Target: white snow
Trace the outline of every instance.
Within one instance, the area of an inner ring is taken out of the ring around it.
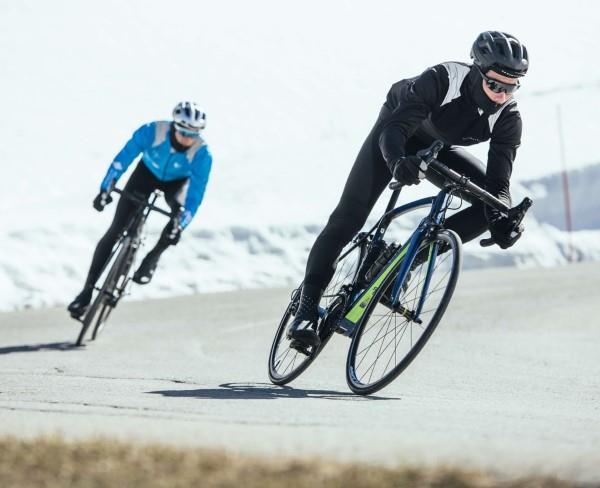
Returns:
[[[0,119],[2,175],[0,182],[0,309],[65,303],[80,289],[96,242],[110,222],[114,205],[99,215],[90,206],[108,164],[136,127],[147,121],[168,117],[173,104],[188,97],[201,103],[208,111],[207,137],[215,159],[206,199],[180,246],[166,254],[154,284],[134,290],[135,298],[290,283],[300,278],[308,250],[337,200],[352,162],[378,112],[390,85],[401,78],[416,75],[429,65],[448,60],[467,60],[471,42],[481,29],[503,29],[520,37],[529,47],[533,65],[519,96],[526,131],[514,171],[514,180],[534,178],[561,170],[558,148],[556,106],[561,104],[568,165],[576,168],[600,159],[594,142],[600,128],[600,66],[585,53],[600,51],[597,21],[600,8],[595,2],[578,0],[560,8],[545,8],[541,22],[538,4],[521,4],[515,9],[485,9],[480,1],[433,2],[404,4],[388,0],[367,3],[356,0],[324,2],[313,0],[293,3],[271,0],[216,2],[183,0],[174,4],[152,0],[86,2],[26,0],[0,3],[1,101],[4,116]],[[484,264],[553,265],[564,263],[569,238],[561,232],[528,219],[526,236],[506,254],[471,246],[466,266]],[[594,231],[580,231],[572,237],[578,253],[587,259],[598,259],[599,238]],[[584,87],[539,97],[535,92],[579,84]],[[423,185],[403,197],[403,202],[431,192],[433,188]],[[153,240],[164,220],[157,216],[150,225]],[[487,145],[472,150],[484,159]]]

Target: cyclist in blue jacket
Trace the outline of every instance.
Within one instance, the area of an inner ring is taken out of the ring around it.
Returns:
[[[137,157],[143,154],[125,187],[127,191],[147,199],[154,190],[161,190],[174,215],[164,229],[156,245],[146,256],[135,273],[133,278],[136,283],[145,284],[150,282],[162,253],[171,245],[178,244],[182,230],[190,223],[203,199],[213,159],[201,132],[206,126],[206,114],[193,102],[180,102],[174,109],[172,121],[156,121],[144,125],[137,130],[112,162],[101,184],[99,193],[92,204],[97,211],[101,211],[112,201],[110,190]],[[118,204],[112,224],[97,245],[83,290],[67,307],[71,315],[77,318],[84,314],[91,300],[93,289],[111,253],[113,247],[136,209],[136,204],[123,197]]]

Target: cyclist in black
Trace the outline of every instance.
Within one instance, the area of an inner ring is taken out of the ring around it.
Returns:
[[[136,283],[145,284],[150,282],[162,253],[171,245],[176,245],[184,228],[189,224],[202,201],[212,164],[212,158],[202,134],[206,124],[206,115],[195,102],[180,102],[174,109],[172,121],[157,121],[146,124],[138,129],[112,162],[100,186],[100,191],[93,203],[95,210],[102,211],[111,200],[110,189],[138,156],[143,155],[125,187],[125,191],[147,199],[154,190],[162,190],[174,216],[164,229],[158,242],[143,260],[133,278]],[[95,284],[105,266],[114,245],[136,211],[136,204],[126,198],[120,198],[112,224],[97,246],[83,290],[67,307],[73,317],[78,318],[84,314],[90,302]]]
[[[430,67],[417,77],[402,80],[392,85],[375,125],[366,139],[351,170],[340,200],[310,252],[298,310],[289,332],[290,337],[309,345],[318,345],[318,336],[311,327],[318,319],[318,303],[323,292],[333,275],[336,260],[343,248],[362,227],[375,203],[393,177],[405,185],[418,184],[424,177],[439,187],[443,183],[439,177],[431,172],[415,154],[437,139],[446,144],[437,156],[439,160],[459,173],[466,174],[474,182],[510,206],[509,182],[517,149],[521,142],[522,123],[520,114],[513,96],[529,66],[527,50],[514,36],[502,32],[488,31],[479,35],[472,46],[471,55],[474,64],[447,62]],[[511,237],[512,224],[496,211],[464,196],[472,205],[448,218],[445,225],[458,233],[463,242],[469,242],[489,229],[494,240],[503,249],[512,246],[521,234]],[[459,146],[467,146],[490,140],[487,166]]]

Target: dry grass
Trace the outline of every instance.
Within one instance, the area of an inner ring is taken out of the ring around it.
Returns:
[[[158,445],[144,445],[102,440],[79,442],[68,442],[58,438],[45,438],[29,441],[12,438],[0,438],[0,487],[56,488],[61,487],[101,488],[106,487],[171,487],[232,487],[267,488],[284,486],[285,488],[332,487],[383,488],[388,487],[435,488],[499,487],[558,488],[579,486],[572,483],[549,479],[500,480],[491,474],[463,471],[447,468],[433,470],[411,468],[391,469],[362,465],[315,461],[248,457],[201,449],[181,449]]]

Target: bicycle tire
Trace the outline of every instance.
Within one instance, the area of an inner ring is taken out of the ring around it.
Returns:
[[[137,249],[130,244],[128,245],[125,253],[115,273],[114,283],[110,292],[107,290],[106,299],[103,304],[100,312],[97,316],[96,322],[92,334],[91,341],[96,340],[106,324],[111,313],[115,307],[127,283],[127,276],[133,264],[133,263]],[[114,297],[114,292],[118,282],[121,277],[123,277],[123,282],[120,287],[119,297],[115,300],[108,300],[108,296]],[[118,265],[116,261],[114,265]]]
[[[461,240],[454,231],[444,229],[437,232],[435,237],[424,241],[420,249],[423,250],[434,242],[445,242],[450,248],[444,253],[439,255],[432,270],[428,270],[430,255],[425,262],[416,267],[401,285],[403,289],[402,299],[413,304],[418,303],[427,274],[431,278],[438,269],[442,272],[447,268],[448,277],[436,307],[421,313],[420,318],[432,313],[429,323],[424,327],[393,311],[385,305],[385,294],[394,284],[402,261],[396,264],[395,268],[385,279],[369,303],[353,337],[348,353],[346,367],[346,377],[348,385],[353,392],[360,395],[369,395],[385,387],[402,373],[421,351],[435,330],[448,306],[455,288],[460,271],[462,259]],[[393,341],[394,345],[381,375],[372,381],[379,360],[389,348]],[[398,362],[397,349],[409,328],[410,343],[402,347],[408,347]],[[431,281],[425,301],[440,290],[437,284],[446,278],[443,275],[439,282]],[[378,306],[387,309],[390,317],[394,316],[393,330],[389,330],[393,320],[385,315],[380,316],[373,313]],[[421,329],[418,339],[413,342],[413,324]],[[376,351],[374,362],[370,362],[374,355],[362,366],[374,345]],[[396,319],[397,314],[403,319],[399,329]],[[387,369],[392,359],[393,351],[394,365],[391,369]],[[411,287],[414,279],[418,280],[414,286],[414,298]],[[444,260],[453,260],[442,268]],[[385,338],[393,333],[394,337]],[[425,268],[425,276],[421,275]],[[371,339],[376,330],[375,338]],[[385,332],[380,335],[385,326]],[[387,339],[387,346],[383,347]]]
[[[342,253],[337,262],[336,271],[322,298],[321,303],[326,310],[325,314],[318,324],[317,331],[321,342],[319,347],[311,352],[310,356],[305,356],[289,346],[290,342],[286,335],[288,324],[294,314],[300,295],[301,286],[295,291],[276,330],[269,355],[268,373],[271,383],[278,385],[284,385],[295,379],[308,368],[324,348],[334,333],[339,315],[344,305],[343,300],[333,292],[335,287],[337,292],[344,285],[353,281],[364,256],[364,246],[359,244]],[[284,368],[281,363],[289,365]],[[297,358],[300,359],[296,365]]]
[[[82,346],[85,340],[85,337],[91,325],[95,322],[94,332],[96,332],[97,320],[99,317],[99,312],[104,312],[105,307],[110,305],[107,301],[108,297],[112,295],[117,282],[118,275],[118,271],[124,258],[129,246],[122,241],[119,245],[121,246],[113,263],[102,286],[83,317],[82,322],[82,327],[76,341],[76,346]]]
[[[114,307],[105,301],[102,305],[102,308],[97,316],[96,322],[94,328],[92,332],[91,340],[94,341],[99,335],[103,329]]]
[[[96,313],[102,302],[104,297],[101,289],[92,302],[85,314],[82,321],[82,326],[80,332],[76,341],[76,346],[82,346],[84,342],[86,334],[96,315]]]

